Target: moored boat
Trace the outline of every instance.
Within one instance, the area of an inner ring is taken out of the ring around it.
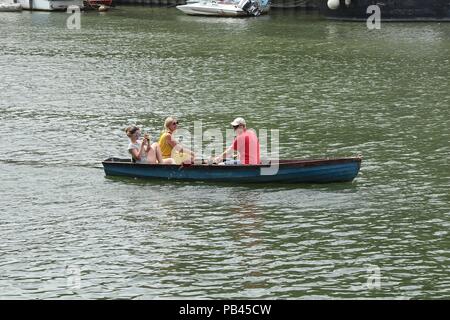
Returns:
[[[218,0],[220,1],[212,0],[203,0],[205,1],[192,2],[185,5],[180,5],[175,7],[184,13],[190,15],[219,16],[227,17],[250,16],[258,16],[268,12],[270,7],[270,0],[242,0],[238,2],[234,2],[233,0]]]
[[[221,165],[199,164],[178,165],[160,164],[137,164],[128,159],[109,158],[102,162],[106,176],[124,176],[140,178],[154,179],[215,181],[226,181],[236,183],[280,182],[285,183],[316,183],[349,182],[354,180],[360,169],[362,157],[350,157],[348,158],[293,160],[288,160],[270,161],[270,163],[258,165]]]
[[[102,11],[103,10],[108,9],[112,6],[113,2],[112,0],[85,0],[83,1],[84,5],[84,8],[87,9],[98,10]]]
[[[20,11],[22,10],[22,6],[20,4],[14,3],[0,3],[0,12],[15,12]]]
[[[367,13],[369,6],[376,5],[379,7],[382,21],[450,21],[450,0],[386,0],[382,1],[364,0],[320,0],[320,7],[323,14],[329,19],[344,20],[366,21],[372,13]],[[374,12],[370,10],[368,12]]]
[[[58,11],[67,10],[68,7],[72,6],[76,6],[83,10],[84,7],[83,0],[15,0],[21,5],[23,9],[28,10],[33,10],[54,11]]]

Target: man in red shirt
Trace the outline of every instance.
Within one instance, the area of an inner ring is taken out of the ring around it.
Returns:
[[[244,119],[238,116],[231,124],[233,127],[236,134],[236,137],[231,146],[226,149],[223,154],[219,155],[214,159],[217,163],[226,157],[230,155],[235,151],[238,151],[239,155],[239,161],[225,161],[224,164],[236,164],[253,165],[260,164],[260,147],[258,139],[255,132],[251,129],[246,129],[246,123]]]

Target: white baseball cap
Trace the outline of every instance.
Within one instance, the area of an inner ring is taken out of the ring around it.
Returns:
[[[241,125],[246,126],[246,122],[245,121],[242,117],[237,117],[239,118],[234,119],[233,123],[232,121],[231,124],[233,126],[237,126]]]

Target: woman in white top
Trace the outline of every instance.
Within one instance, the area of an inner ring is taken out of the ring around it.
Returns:
[[[133,126],[129,126],[125,131],[130,140],[130,142],[128,146],[128,150],[132,157],[133,162],[137,163],[162,164],[174,164],[174,160],[171,158],[163,159],[161,155],[161,151],[157,142],[150,145],[150,137],[147,135],[144,136],[144,139],[140,139],[141,135],[139,127]]]

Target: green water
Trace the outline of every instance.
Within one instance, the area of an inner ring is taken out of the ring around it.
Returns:
[[[65,13],[0,13],[0,288],[0,298],[127,298],[142,299],[165,298],[450,298],[449,248],[450,203],[449,188],[450,24],[383,24],[381,30],[369,31],[364,24],[326,21],[317,16],[278,10],[259,18],[228,19],[185,16],[174,8],[119,7],[104,14],[92,12],[82,14],[81,30],[67,30]],[[127,140],[122,128],[135,122],[157,135],[167,114],[179,116],[183,128],[188,128],[201,119],[205,128],[226,128],[232,119],[242,115],[253,128],[279,129],[282,158],[349,156],[361,153],[365,159],[355,183],[322,185],[242,185],[147,181],[105,177],[100,162],[110,156],[126,156]]]

